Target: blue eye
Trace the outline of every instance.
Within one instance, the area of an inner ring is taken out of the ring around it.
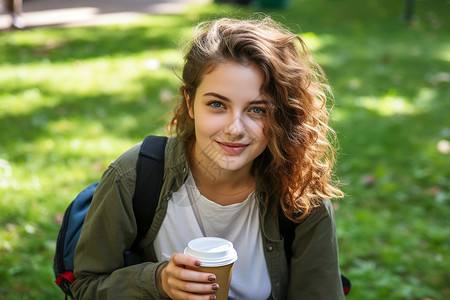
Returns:
[[[213,101],[207,104],[213,108],[218,109],[225,107],[224,106],[222,103],[216,101]]]
[[[255,114],[265,114],[266,110],[264,108],[258,107],[253,107],[255,108],[251,108],[250,111]]]

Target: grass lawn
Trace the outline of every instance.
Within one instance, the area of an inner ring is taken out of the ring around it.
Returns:
[[[335,94],[333,121],[340,143],[337,173],[341,179],[346,198],[335,202],[342,272],[352,279],[353,289],[347,299],[363,300],[396,299],[441,300],[450,298],[450,152],[450,37],[447,0],[416,0],[414,23],[409,26],[401,22],[404,1],[374,0],[325,1],[291,0],[289,10],[261,10],[285,24],[304,38],[327,73]],[[0,299],[59,299],[64,297],[53,282],[52,263],[56,238],[62,213],[79,191],[98,178],[113,159],[148,134],[164,134],[164,127],[176,98],[181,64],[180,43],[191,35],[191,29],[198,21],[223,16],[243,16],[257,9],[214,4],[193,7],[185,14],[144,17],[134,24],[81,28],[44,28],[13,32],[0,32]]]

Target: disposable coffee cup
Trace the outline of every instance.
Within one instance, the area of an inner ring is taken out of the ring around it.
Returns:
[[[234,263],[237,259],[237,253],[233,247],[233,244],[229,241],[225,239],[213,237],[205,237],[196,239],[190,241],[184,251],[186,255],[196,258],[201,262],[201,266],[198,268],[189,268],[193,270],[215,274],[217,283],[219,284],[219,289],[215,294],[217,300],[227,300],[232,274]]]

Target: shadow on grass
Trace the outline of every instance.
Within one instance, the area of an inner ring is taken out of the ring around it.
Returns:
[[[80,126],[72,129],[77,130],[83,130],[81,125],[91,122],[101,122],[104,131],[120,136],[135,136],[144,132],[151,132],[165,122],[164,117],[168,110],[168,104],[164,104],[156,91],[160,91],[163,86],[167,85],[167,80],[155,78],[141,77],[134,80],[142,85],[144,98],[131,100],[119,92],[115,94],[99,93],[84,95],[80,95],[53,90],[52,88],[44,85],[38,86],[33,85],[29,86],[21,85],[23,89],[37,88],[44,99],[49,98],[53,100],[50,106],[42,106],[18,115],[6,115],[0,118],[0,125],[5,131],[2,138],[13,143],[21,142],[16,138],[25,141],[31,141],[54,136],[56,132],[51,132],[51,126],[47,126],[63,120],[69,120]],[[121,125],[119,119],[125,115],[131,116],[135,121],[133,126]],[[6,88],[6,93],[14,93],[14,89]]]

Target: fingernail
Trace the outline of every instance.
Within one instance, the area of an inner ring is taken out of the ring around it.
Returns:
[[[212,286],[212,290],[217,291],[219,289],[219,285],[216,283],[215,282]]]
[[[195,266],[200,267],[201,266],[201,262],[200,261],[196,261],[195,264]]]
[[[215,300],[216,298],[216,296],[215,295],[211,295],[210,298],[210,300]]]
[[[216,280],[215,276],[211,275],[208,277],[208,280],[212,282],[216,281]]]

